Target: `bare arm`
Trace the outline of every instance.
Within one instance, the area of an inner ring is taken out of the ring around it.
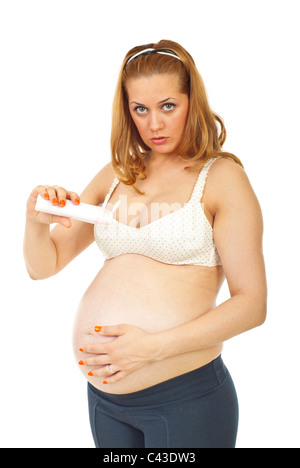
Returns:
[[[75,203],[76,198],[79,198],[76,193],[66,191],[60,187],[49,187],[39,186],[32,191],[27,203],[26,223],[24,239],[24,257],[28,273],[32,279],[42,279],[47,278],[56,274],[60,271],[94,241],[93,230],[93,225],[79,221],[61,217],[36,212],[34,208],[38,194],[49,193],[50,199],[57,198],[58,203],[70,199]],[[109,184],[113,178],[114,174],[110,162],[99,172],[82,193],[80,197],[81,202],[94,205],[98,205],[103,202]],[[54,222],[59,223],[50,232],[50,224]]]
[[[214,233],[215,242],[220,255],[230,292],[231,298],[197,319],[174,329],[160,333],[159,340],[160,345],[159,358],[162,359],[170,356],[213,346],[223,342],[235,336],[260,325],[265,321],[266,314],[267,288],[264,262],[262,250],[263,220],[259,203],[244,171],[231,160],[218,161],[222,166],[219,171],[215,170],[211,176],[215,178],[213,185],[218,187],[218,192],[215,202]]]

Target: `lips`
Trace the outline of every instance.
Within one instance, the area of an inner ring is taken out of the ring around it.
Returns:
[[[168,138],[169,137],[154,137],[156,138],[152,138],[151,141],[155,144],[163,144],[167,142]]]

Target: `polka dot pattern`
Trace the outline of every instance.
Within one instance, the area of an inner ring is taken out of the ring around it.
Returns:
[[[201,200],[209,170],[214,161],[219,158],[212,158],[203,166],[196,183],[191,198],[183,207],[144,226],[137,228],[121,223],[114,218],[110,224],[101,224],[95,225],[95,241],[107,260],[123,254],[139,254],[167,264],[182,265],[198,265],[212,267],[222,264],[213,237],[213,229],[205,216]],[[116,177],[106,197],[103,205],[105,207],[119,181]]]

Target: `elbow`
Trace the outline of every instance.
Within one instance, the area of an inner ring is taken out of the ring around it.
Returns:
[[[262,326],[266,322],[267,316],[267,290],[266,286],[258,288],[258,287],[254,290],[247,291],[245,295],[246,304],[247,304],[246,308],[249,321],[250,329]]]
[[[43,274],[35,272],[34,271],[29,268],[31,267],[26,266],[27,271],[28,275],[31,280],[36,281],[46,279],[54,275],[55,274]]]
[[[29,263],[28,265],[26,261],[25,260],[25,264],[28,275],[30,279],[35,281],[39,279],[40,279],[34,272],[32,268],[31,270]]]
[[[267,316],[267,303],[266,298],[259,295],[255,296],[252,292],[252,294],[248,294],[242,295],[244,304],[242,308],[244,312],[241,317],[243,322],[244,331],[248,331],[256,328],[261,326],[265,323]]]
[[[29,271],[28,272],[29,278],[34,281],[36,281],[40,280],[45,279],[44,277],[40,277],[36,275],[35,275]]]
[[[261,312],[258,322],[257,327],[262,326],[265,322],[267,318],[267,309],[263,309],[265,310]]]
[[[267,318],[267,301],[265,300],[263,301],[259,301],[259,302],[256,307],[255,319],[255,323],[253,328],[262,326],[265,322]]]
[[[30,273],[28,271],[29,278],[34,281],[38,281],[36,280],[40,279],[34,276]]]

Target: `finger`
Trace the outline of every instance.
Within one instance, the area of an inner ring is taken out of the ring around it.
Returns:
[[[90,372],[87,374],[90,376],[101,378],[102,380],[106,379],[107,376],[106,367],[105,365],[104,367],[92,368]]]
[[[108,366],[104,366],[100,367],[92,368],[90,374],[90,376],[92,372],[93,376],[101,378],[106,380],[111,377],[122,372],[123,371],[117,371],[113,374],[108,370]]]
[[[48,192],[49,198],[50,200],[53,205],[57,206],[58,204],[58,197],[56,191],[56,189],[54,187],[46,185],[45,188],[47,194]]]
[[[62,225],[64,227],[69,228],[72,226],[72,222],[71,222],[70,218],[58,216],[56,215],[51,215],[50,224],[55,223]]]
[[[83,360],[84,364],[88,366],[98,366],[98,365],[102,366],[106,366],[110,364],[109,359],[107,355],[98,355],[96,356],[90,357],[86,359]]]
[[[53,188],[55,189],[57,197],[58,203],[58,204],[60,207],[64,207],[66,204],[67,195],[67,191],[62,187],[55,185]]]
[[[67,198],[71,200],[73,204],[78,205],[80,204],[80,196],[75,192],[67,191]]]
[[[126,325],[120,324],[122,325],[104,326],[95,326],[94,329],[95,332],[105,336],[120,336],[126,333],[128,326]]]
[[[127,373],[123,371],[119,371],[112,375],[105,377],[105,378],[102,383],[106,385],[107,384],[112,384],[117,382],[123,379],[128,375]]]
[[[47,191],[46,186],[42,185],[39,185],[33,190],[31,195],[35,198],[35,202],[36,200],[38,195],[42,196],[45,199],[49,200],[49,195]]]
[[[108,350],[106,344],[107,343],[90,343],[92,344],[87,344],[81,347],[80,350],[82,352],[89,354],[93,354],[106,355],[108,354]]]
[[[33,189],[27,201],[27,206],[26,204],[28,214],[36,216],[36,213],[35,208],[38,195],[40,195],[44,198],[49,200],[49,196],[46,190],[45,186],[39,185]]]

